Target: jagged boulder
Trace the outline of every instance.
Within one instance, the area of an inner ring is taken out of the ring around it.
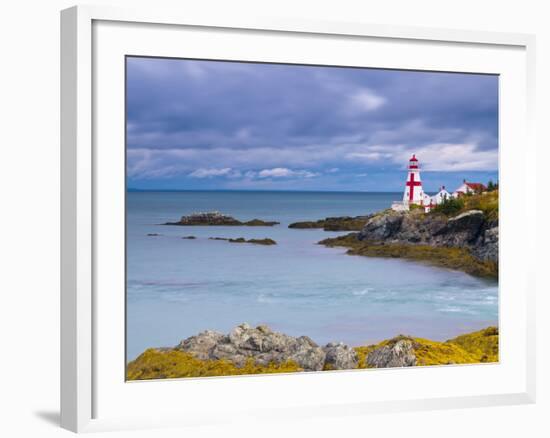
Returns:
[[[378,368],[405,367],[414,366],[416,365],[416,357],[413,346],[413,341],[409,339],[403,338],[405,339],[393,340],[386,345],[375,349],[368,354],[366,360],[367,364],[371,367]]]
[[[447,222],[446,226],[434,234],[434,237],[442,244],[449,246],[462,246],[474,244],[477,240],[483,230],[483,226],[485,222],[484,213],[479,210],[470,210],[451,218]]]
[[[358,359],[357,354],[354,349],[340,342],[341,343],[328,343],[323,349],[326,355],[324,368],[331,370],[354,369],[358,367]]]
[[[404,215],[403,214],[389,213],[374,216],[369,219],[361,231],[358,236],[359,240],[372,240],[377,241],[392,238],[400,230]]]
[[[490,261],[498,263],[499,253],[499,230],[498,225],[487,229],[480,237],[479,241],[472,251],[474,255],[479,259],[485,261]]]
[[[325,362],[325,351],[305,335],[297,338],[273,331],[268,326],[260,326],[253,328],[245,323],[235,327],[227,336],[217,332],[207,331],[182,341],[176,348],[190,353],[200,359],[224,359],[230,361],[238,366],[243,366],[250,357],[259,365],[280,364],[291,360],[307,371],[317,371],[322,370]]]

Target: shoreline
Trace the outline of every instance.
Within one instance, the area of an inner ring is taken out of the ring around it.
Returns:
[[[494,363],[499,361],[499,327],[493,326],[473,332],[462,334],[442,342],[405,335],[398,335],[375,344],[351,347],[342,343],[330,342],[322,347],[306,336],[296,338],[273,331],[267,326],[252,327],[244,322],[227,334],[207,330],[184,340],[174,347],[162,348],[148,348],[135,359],[127,364],[127,379],[134,380],[191,377],[200,377],[341,370],[465,364]]]

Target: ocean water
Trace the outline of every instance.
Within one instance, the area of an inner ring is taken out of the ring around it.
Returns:
[[[498,323],[498,286],[496,282],[476,278],[461,272],[438,268],[411,261],[372,258],[345,255],[345,248],[326,248],[316,242],[344,233],[289,229],[288,224],[297,221],[318,219],[330,216],[361,215],[388,208],[393,200],[400,199],[400,193],[242,192],[190,192],[128,192],[127,197],[127,359],[132,360],[146,348],[176,345],[180,340],[208,329],[227,332],[239,323],[266,324],[274,329],[294,336],[307,335],[320,344],[337,340],[354,346],[374,342],[401,334],[405,334],[441,340]],[[280,225],[272,227],[184,227],[158,225],[196,211],[217,210],[243,221],[255,218],[280,221]],[[265,246],[209,240],[209,237],[273,238],[278,245]],[[196,236],[195,241],[181,238],[190,235]],[[153,237],[147,233],[161,234]]]

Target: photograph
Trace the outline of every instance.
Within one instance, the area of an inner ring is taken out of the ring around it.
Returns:
[[[499,74],[489,74],[219,60],[125,56],[125,125],[126,377],[127,381],[285,373],[380,369],[402,367],[480,365],[499,361]]]

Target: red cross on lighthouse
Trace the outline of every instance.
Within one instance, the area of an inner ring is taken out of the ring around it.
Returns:
[[[417,186],[421,186],[421,182],[419,181],[415,181],[415,174],[411,172],[410,175],[410,179],[406,182],[406,186],[409,188],[409,201],[412,201],[414,197],[414,187]]]

